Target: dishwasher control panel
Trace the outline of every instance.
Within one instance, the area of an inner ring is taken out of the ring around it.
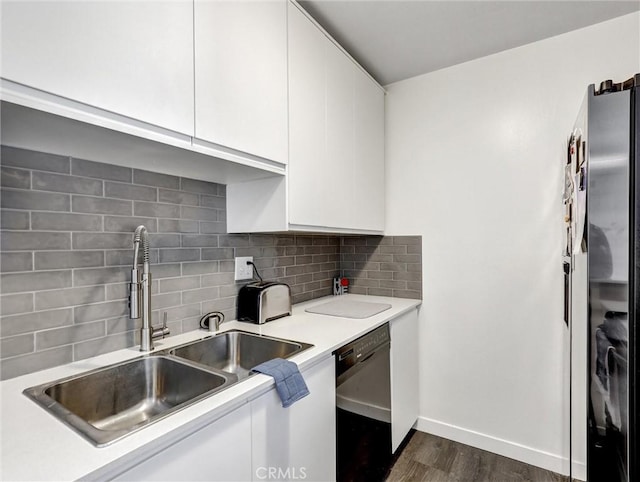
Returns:
[[[337,374],[342,373],[356,364],[365,360],[374,352],[379,348],[389,344],[390,340],[389,328],[388,323],[377,328],[335,351],[336,359],[336,370]]]

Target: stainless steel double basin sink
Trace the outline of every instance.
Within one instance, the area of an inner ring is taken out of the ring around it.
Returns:
[[[26,389],[25,394],[97,446],[104,446],[156,421],[249,377],[254,366],[274,358],[287,358],[313,346],[305,343],[268,337],[237,330],[233,330],[128,361]]]

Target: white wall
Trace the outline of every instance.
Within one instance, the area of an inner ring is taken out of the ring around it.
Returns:
[[[422,234],[424,301],[421,311],[420,416],[417,428],[563,473],[568,473],[568,336],[563,322],[561,253],[562,235],[561,182],[566,140],[573,125],[588,84],[610,78],[621,82],[640,70],[640,14],[636,13],[580,30],[387,86],[387,234]]]

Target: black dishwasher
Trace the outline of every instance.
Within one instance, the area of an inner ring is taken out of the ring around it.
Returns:
[[[391,441],[391,416],[390,367],[389,363],[390,343],[389,326],[385,324],[335,351],[336,363],[336,386],[337,480],[341,482],[352,481],[384,481],[392,462]]]

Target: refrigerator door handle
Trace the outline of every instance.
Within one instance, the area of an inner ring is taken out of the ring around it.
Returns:
[[[571,261],[563,261],[564,283],[564,321],[568,328],[569,326],[571,314]]]

